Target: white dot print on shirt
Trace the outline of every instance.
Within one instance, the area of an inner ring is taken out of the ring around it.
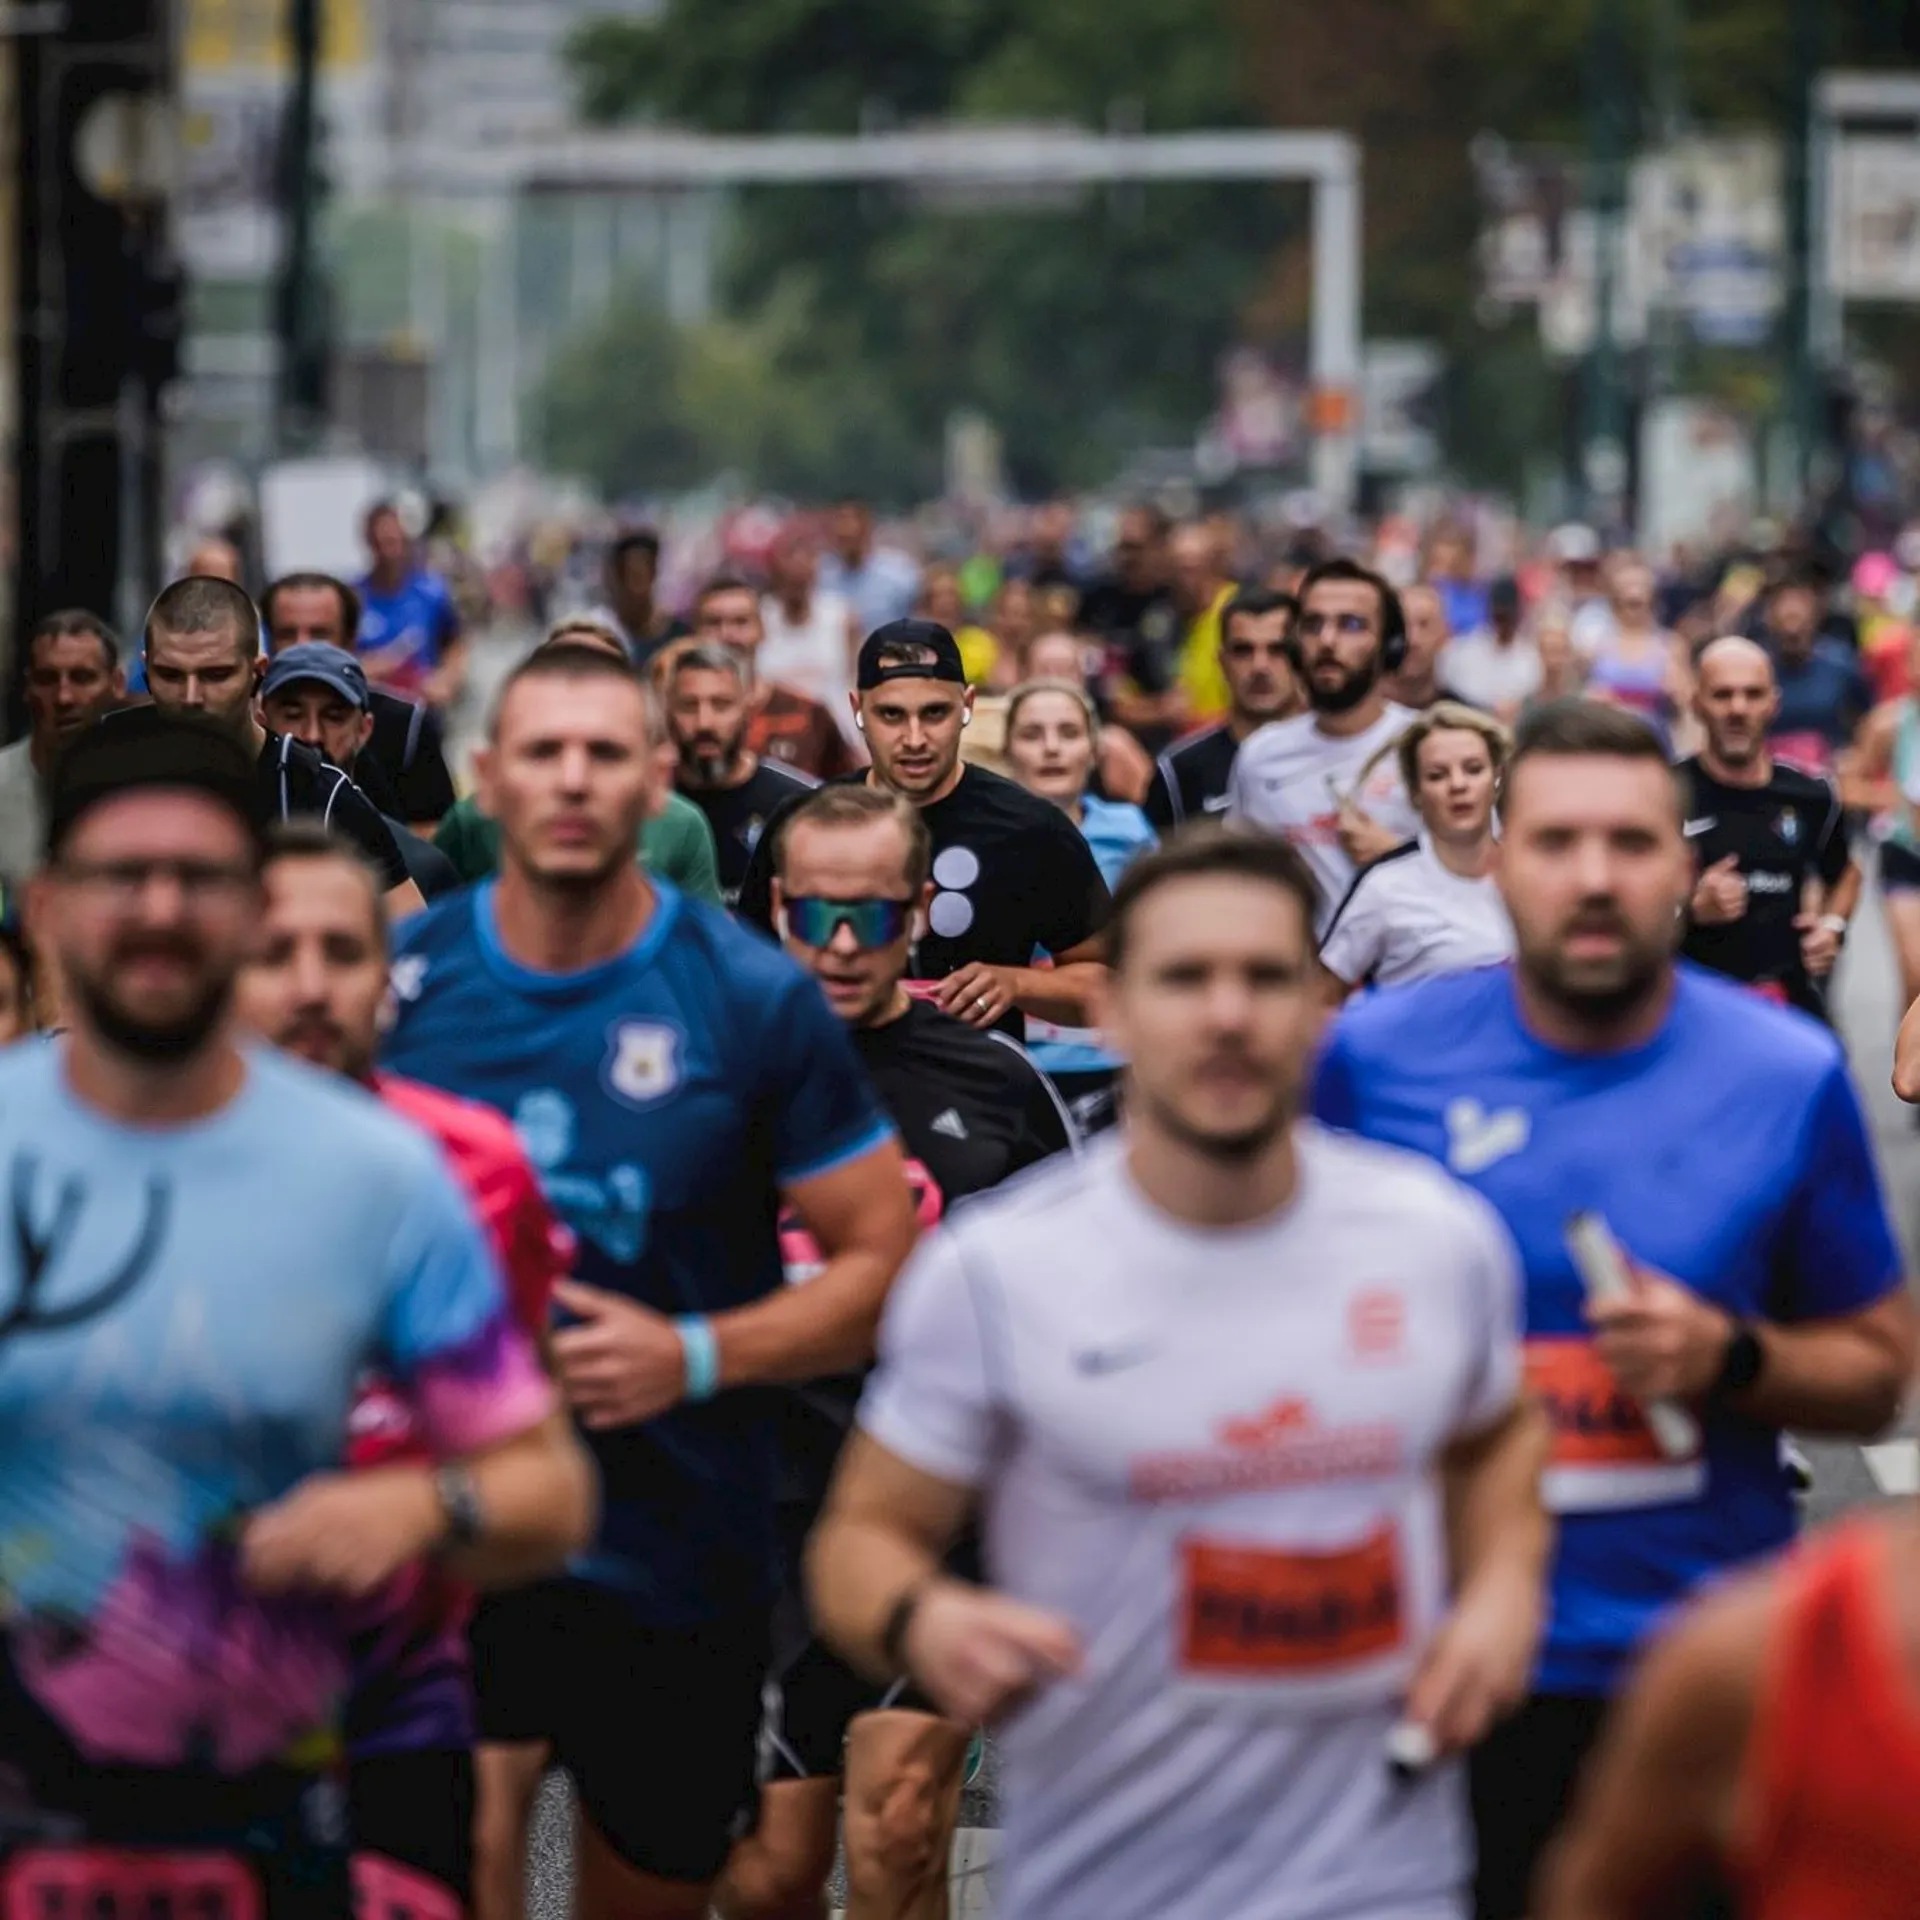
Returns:
[[[942,850],[933,863],[932,874],[937,886],[944,890],[937,893],[929,908],[929,927],[934,934],[947,938],[958,938],[974,924],[975,909],[963,890],[975,884],[980,875],[980,860],[970,848],[953,846]]]

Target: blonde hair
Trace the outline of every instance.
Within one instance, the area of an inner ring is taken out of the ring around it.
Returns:
[[[1391,748],[1397,756],[1405,793],[1411,803],[1419,787],[1418,751],[1433,734],[1444,731],[1459,731],[1477,734],[1486,746],[1497,785],[1513,744],[1509,730],[1493,716],[1456,700],[1442,700],[1420,714],[1400,735]]]
[[[1085,717],[1090,735],[1097,743],[1101,726],[1097,708],[1084,687],[1057,677],[1024,680],[1009,693],[1005,710],[1005,730],[1010,742],[1022,705],[1033,696],[1044,693],[1058,693],[1066,695],[1076,702]]]

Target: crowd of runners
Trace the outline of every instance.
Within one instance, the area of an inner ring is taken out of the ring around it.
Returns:
[[[938,1920],[970,1748],[997,1745],[1005,1920],[1887,1920],[1920,1912],[1920,1530],[1889,1508],[1797,1544],[1793,1434],[1877,1438],[1902,1411],[1916,1348],[1902,1256],[1828,998],[1865,885],[1881,888],[1909,1003],[1920,984],[1920,655],[1902,559],[1785,549],[1661,571],[1571,525],[1495,574],[1446,526],[1416,552],[1128,510],[1096,559],[1066,507],[1036,511],[984,568],[892,549],[852,502],[743,567],[666,607],[653,533],[609,545],[603,601],[563,618],[503,674],[469,765],[450,752],[473,664],[457,606],[385,506],[368,516],[368,576],[243,582],[232,553],[201,554],[124,640],[87,609],[51,614],[23,639],[28,735],[0,756],[0,1141],[11,1220],[0,1264],[0,1920],[522,1918],[536,1793],[554,1766],[571,1777],[581,1920],[820,1920],[838,1859],[850,1920]],[[1886,1036],[1897,1090],[1920,1099],[1920,1023]]]

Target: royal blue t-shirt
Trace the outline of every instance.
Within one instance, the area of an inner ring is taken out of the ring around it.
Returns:
[[[386,687],[417,697],[423,690],[427,678],[459,633],[459,616],[447,583],[431,573],[415,571],[392,593],[380,591],[368,576],[357,585],[364,609],[355,647],[371,679]]]
[[[1790,664],[1777,654],[1773,657],[1781,704],[1768,734],[1774,757],[1805,773],[1824,778],[1832,774],[1835,754],[1848,744],[1873,703],[1873,692],[1855,654],[1837,642],[1821,638],[1806,661]]]
[[[672,1315],[723,1312],[769,1295],[784,1284],[777,1231],[780,1192],[875,1151],[893,1134],[840,1023],[811,979],[770,943],[656,879],[657,908],[638,941],[625,954],[575,974],[531,972],[506,954],[497,935],[492,882],[444,900],[402,928],[393,969],[398,1018],[384,1055],[392,1070],[491,1105],[511,1118],[554,1210],[579,1237],[578,1279]],[[688,1626],[763,1607],[771,1594],[772,1395],[735,1391],[628,1428],[586,1434],[603,1473],[600,1537],[574,1570],[587,1579],[625,1591],[645,1624]]]
[[[1541,1042],[1520,1021],[1511,967],[1434,978],[1351,1002],[1334,1026],[1318,1075],[1313,1107],[1322,1121],[1428,1154],[1497,1207],[1524,1259],[1530,1376],[1551,1386],[1570,1361],[1592,1378],[1581,1284],[1562,1239],[1569,1214],[1598,1210],[1628,1255],[1735,1313],[1785,1323],[1859,1312],[1900,1287],[1903,1271],[1859,1104],[1836,1040],[1812,1019],[1762,1003],[1737,986],[1683,964],[1668,1017],[1652,1041],[1618,1053],[1572,1055]],[[1719,1411],[1704,1415],[1704,1461],[1689,1468],[1655,1459],[1636,1465],[1634,1437],[1617,1430],[1621,1396],[1603,1387],[1596,1398],[1565,1397],[1548,1486],[1563,1485],[1550,1624],[1536,1686],[1542,1693],[1610,1693],[1630,1653],[1669,1607],[1711,1574],[1777,1548],[1791,1537],[1795,1518],[1774,1431]]]

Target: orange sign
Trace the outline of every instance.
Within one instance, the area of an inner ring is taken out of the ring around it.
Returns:
[[[1389,1525],[1354,1547],[1330,1552],[1305,1552],[1187,1538],[1182,1543],[1181,1665],[1186,1672],[1216,1677],[1267,1678],[1316,1675],[1388,1653],[1400,1645],[1403,1635],[1399,1542]]]
[[[1666,1460],[1637,1401],[1627,1394],[1588,1338],[1530,1338],[1525,1345],[1525,1376],[1528,1388],[1540,1401],[1549,1417],[1553,1438],[1551,1461],[1555,1467],[1601,1468],[1664,1464]]]

